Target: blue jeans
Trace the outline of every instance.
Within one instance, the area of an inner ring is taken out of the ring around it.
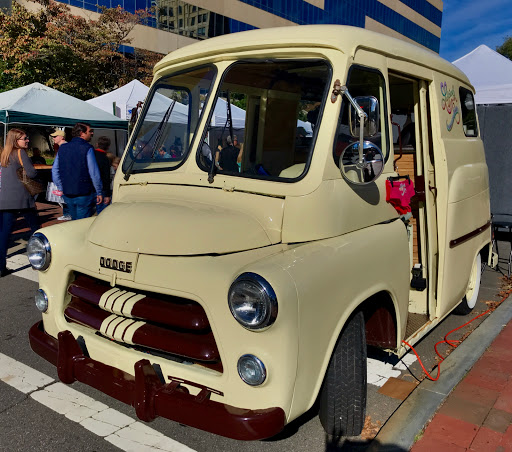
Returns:
[[[96,202],[96,194],[95,193],[89,195],[74,197],[69,197],[63,194],[63,198],[69,209],[69,215],[71,215],[72,220],[82,219],[84,218],[91,217],[94,213],[94,209]]]
[[[9,237],[12,231],[13,225],[15,220],[18,216],[23,215],[32,233],[33,233],[40,228],[39,220],[36,209],[24,209],[20,210],[0,210],[0,271],[6,270],[6,261]]]

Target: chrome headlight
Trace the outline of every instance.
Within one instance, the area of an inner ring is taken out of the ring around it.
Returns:
[[[263,363],[259,358],[255,356],[250,354],[246,354],[239,358],[237,366],[238,371],[239,375],[244,382],[249,385],[253,386],[257,386],[262,384],[266,379],[266,369]]]
[[[47,295],[44,291],[43,289],[40,289],[36,292],[35,297],[35,302],[37,309],[43,313],[47,311],[48,307],[48,299]]]
[[[262,277],[254,273],[244,273],[237,278],[232,284],[228,293],[228,301],[231,312],[235,319],[244,327],[252,330],[265,328],[271,325],[277,317],[278,307],[277,299],[274,291],[269,283]]]
[[[51,249],[50,244],[47,238],[41,233],[37,232],[31,236],[28,242],[27,247],[27,252],[28,258],[30,263],[34,269],[42,271],[48,268],[51,262]]]

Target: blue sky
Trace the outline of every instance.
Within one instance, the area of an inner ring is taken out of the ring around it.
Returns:
[[[483,43],[493,50],[502,43],[507,36],[512,37],[512,0],[444,0],[443,10],[440,55],[451,62],[463,56]]]

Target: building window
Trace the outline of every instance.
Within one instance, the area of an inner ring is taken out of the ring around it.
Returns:
[[[194,26],[195,24],[195,17],[192,17],[191,20],[191,25]]]
[[[459,89],[462,116],[463,128],[464,132],[467,137],[474,137],[478,136],[478,128],[476,120],[476,115],[474,98],[472,92],[465,88],[461,87]]]

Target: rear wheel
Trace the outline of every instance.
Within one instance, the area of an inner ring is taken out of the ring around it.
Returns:
[[[482,271],[481,256],[482,255],[478,254],[475,260],[470,276],[466,293],[462,300],[460,304],[455,308],[454,313],[461,315],[466,315],[470,313],[473,309],[475,307],[478,296]]]
[[[327,370],[320,396],[319,418],[326,433],[335,437],[348,436],[355,436],[360,434],[364,425],[366,409],[367,383],[367,364],[366,359],[367,355],[364,317],[362,312],[357,312],[346,324],[337,342]]]

